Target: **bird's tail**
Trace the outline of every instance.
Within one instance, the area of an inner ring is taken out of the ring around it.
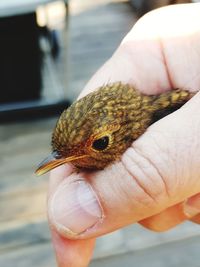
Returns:
[[[191,92],[186,90],[178,89],[173,89],[175,90],[168,91],[161,94],[160,95],[150,96],[151,102],[150,108],[152,112],[153,116],[152,117],[152,122],[154,122],[162,118],[175,111],[181,107],[196,94],[195,92]]]

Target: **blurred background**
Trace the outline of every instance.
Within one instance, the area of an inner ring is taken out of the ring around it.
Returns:
[[[152,9],[165,5],[191,1],[176,1],[112,0],[0,0],[0,71],[1,75],[0,116],[0,267],[51,267],[56,266],[46,216],[46,195],[48,183],[48,176],[35,177],[34,172],[37,165],[50,151],[50,145],[51,133],[59,113],[76,98],[90,77],[113,53],[126,33],[130,30],[139,17]],[[98,239],[91,267],[119,266],[185,267],[200,267],[199,259],[200,235],[199,226],[188,222],[166,233],[155,233],[148,231],[136,224]]]

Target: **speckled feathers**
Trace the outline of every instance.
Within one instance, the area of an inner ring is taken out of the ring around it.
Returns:
[[[101,87],[96,91],[75,102],[66,110],[62,114],[58,121],[52,136],[52,146],[53,150],[58,152],[60,156],[64,158],[72,156],[77,156],[77,160],[70,162],[77,167],[93,169],[99,169],[103,168],[110,163],[119,158],[124,151],[130,146],[132,142],[140,136],[147,128],[152,123],[177,109],[190,99],[193,94],[184,90],[172,90],[159,95],[143,95],[131,85],[119,83],[115,83]],[[94,141],[105,136],[109,138],[109,146],[105,149],[97,152],[92,146]],[[84,155],[84,157],[79,157]]]

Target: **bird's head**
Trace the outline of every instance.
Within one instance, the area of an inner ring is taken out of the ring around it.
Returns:
[[[92,93],[75,102],[66,110],[62,113],[55,127],[52,138],[52,154],[40,164],[36,172],[39,175],[44,173],[56,167],[65,163],[71,163],[78,168],[93,169],[101,169],[118,158],[123,153],[133,140],[132,133],[132,123],[130,116],[129,103],[132,110],[133,110],[132,101],[133,96],[139,97],[139,94],[135,90],[133,93],[133,88],[128,85],[127,86],[117,83],[99,88],[99,90]]]

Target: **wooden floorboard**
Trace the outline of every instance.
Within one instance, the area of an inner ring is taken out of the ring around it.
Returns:
[[[21,247],[17,248],[13,251],[5,253],[2,255],[0,255],[0,266],[5,267],[27,267],[31,266],[44,267],[51,267],[56,266],[56,264],[52,247],[50,243],[44,243],[44,245],[41,241],[39,244],[21,248]]]
[[[196,264],[199,260],[199,249],[200,235],[197,231],[198,226],[192,228],[192,224],[186,223],[180,227],[167,233],[157,234],[143,229],[141,226],[137,225],[131,226],[98,239],[94,256],[94,259],[90,266],[93,267],[109,267],[114,266],[119,267],[124,266],[129,267],[135,266],[146,267],[147,265],[151,267],[200,267]],[[5,243],[8,246],[0,247],[0,266],[7,267],[24,267],[35,266],[37,262],[37,267],[54,266],[55,262],[53,249],[49,241],[50,237],[47,229],[47,225],[43,222],[39,222],[35,223],[27,224],[18,228],[18,231],[0,235],[0,241]]]
[[[122,40],[125,35],[131,28],[136,20],[136,16],[130,6],[127,2],[113,1],[105,1],[105,5],[102,4],[98,5],[91,4],[91,7],[82,12],[78,13],[71,17],[70,24],[70,38],[73,49],[70,47],[70,70],[69,77],[70,81],[69,94],[72,98],[78,97],[77,96],[86,83],[98,68],[110,58]],[[81,6],[83,2],[77,1]]]
[[[175,241],[177,242],[163,244],[159,246],[152,247],[148,249],[141,250],[134,253],[133,251],[125,253],[107,257],[100,259],[95,260],[91,263],[90,267],[123,267],[121,266],[130,267],[136,266],[143,267],[164,267],[162,266],[171,267],[178,267],[176,266],[185,267],[200,267],[199,258],[200,260],[199,253],[199,244],[200,240],[199,236],[194,238],[189,238],[182,241]]]

